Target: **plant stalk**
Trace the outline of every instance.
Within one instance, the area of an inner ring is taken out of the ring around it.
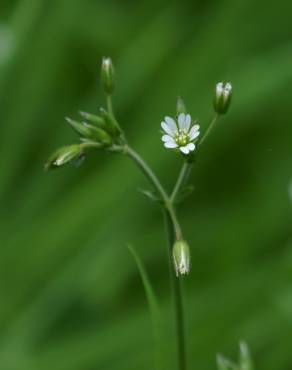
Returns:
[[[216,114],[208,127],[205,133],[199,142],[198,145],[201,146],[206,139],[214,128],[220,116],[219,114]]]
[[[176,338],[176,342],[178,361],[178,370],[186,370],[186,354],[185,343],[184,320],[181,286],[181,279],[175,275],[173,264],[172,250],[176,239],[182,239],[182,234],[172,201],[164,189],[156,175],[143,159],[129,146],[124,146],[124,153],[128,155],[135,162],[151,183],[160,195],[164,203],[165,226],[167,235],[170,279],[172,292],[175,316]],[[181,181],[185,180],[186,174],[189,173],[189,169],[184,170],[184,176],[181,176]],[[181,187],[182,186],[178,184],[174,199]]]
[[[165,222],[165,226],[167,237],[168,248],[169,264],[169,270],[170,280],[173,297],[174,311],[175,315],[176,337],[176,342],[178,361],[178,370],[186,370],[186,354],[185,337],[184,318],[183,303],[182,299],[181,278],[176,276],[173,267],[173,263],[172,250],[175,239],[174,229],[171,221],[170,216],[167,211],[164,212]]]
[[[175,199],[187,182],[192,169],[193,162],[191,162],[185,161],[183,165],[176,183],[170,198],[172,203],[174,203]]]

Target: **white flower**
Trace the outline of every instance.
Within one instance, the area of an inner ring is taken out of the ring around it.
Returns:
[[[191,127],[191,116],[188,114],[180,113],[178,117],[178,123],[176,123],[174,119],[170,117],[166,117],[162,123],[161,121],[161,126],[165,133],[162,137],[162,141],[164,142],[164,146],[167,148],[179,149],[182,153],[187,154],[190,152],[195,150],[195,145],[193,141],[198,137],[200,133],[199,130],[200,126],[196,124]]]

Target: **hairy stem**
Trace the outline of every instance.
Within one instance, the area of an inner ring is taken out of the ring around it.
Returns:
[[[181,277],[177,278],[174,272],[173,265],[172,250],[175,238],[173,226],[169,215],[167,211],[165,211],[165,226],[167,237],[168,248],[169,264],[169,271],[171,287],[172,291],[174,308],[175,314],[176,338],[177,353],[178,359],[178,370],[186,370],[186,355],[185,340],[184,317],[181,286]]]

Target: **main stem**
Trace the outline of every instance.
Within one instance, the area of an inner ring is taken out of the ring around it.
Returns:
[[[158,179],[154,173],[144,160],[129,146],[125,146],[124,152],[131,157],[152,184],[160,195],[164,203],[165,225],[167,234],[168,244],[169,270],[173,299],[175,315],[176,333],[178,360],[178,370],[186,370],[186,355],[185,344],[184,321],[181,286],[181,282],[180,278],[175,276],[173,265],[172,251],[175,240],[182,238],[181,230],[173,205],[172,201],[166,192]]]
[[[169,264],[169,271],[171,287],[173,295],[173,301],[175,314],[176,332],[176,341],[178,360],[178,370],[186,370],[186,353],[185,338],[183,305],[181,283],[180,277],[176,277],[174,271],[173,267],[173,263],[172,250],[175,239],[174,230],[169,215],[166,210],[164,213],[165,221],[165,226],[167,237],[168,248]]]

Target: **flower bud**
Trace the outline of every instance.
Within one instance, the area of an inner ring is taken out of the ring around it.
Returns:
[[[173,255],[174,263],[176,274],[177,276],[181,275],[188,274],[190,269],[190,254],[189,247],[186,241],[182,240],[177,240],[174,245],[173,248]]]
[[[114,89],[114,69],[113,64],[111,59],[107,57],[104,57],[102,60],[101,73],[101,79],[104,91],[108,94],[112,94]]]
[[[110,145],[112,142],[112,140],[110,136],[107,132],[102,129],[89,124],[85,122],[83,122],[82,125],[90,131],[90,136],[92,136],[88,138],[106,145]]]
[[[100,108],[100,113],[106,124],[106,128],[108,132],[114,136],[118,136],[122,133],[121,132],[118,122],[116,120],[113,115],[109,114],[104,108]]]
[[[176,110],[177,108],[177,116],[181,113],[187,114],[185,104],[182,98],[178,96],[177,99]]]
[[[214,100],[214,107],[215,111],[219,114],[223,114],[227,113],[231,101],[232,91],[232,86],[230,82],[226,83],[220,82],[216,84]]]
[[[80,145],[71,145],[69,146],[63,147],[57,150],[49,159],[45,165],[45,169],[48,170],[60,167],[75,160],[80,159],[81,156],[82,158],[83,153],[81,148]]]
[[[81,111],[79,113],[84,119],[90,123],[102,128],[105,128],[105,122],[103,118],[93,114]]]
[[[76,132],[81,136],[85,138],[92,138],[91,135],[91,130],[90,132],[89,128],[85,127],[82,123],[75,121],[68,117],[65,117],[66,121],[68,122],[75,132]]]
[[[66,118],[67,122],[69,123],[74,130],[76,132],[82,137],[90,140],[99,142],[103,144],[108,145],[112,143],[111,136],[110,138],[109,134],[102,129],[98,127],[92,125],[85,122],[80,123],[71,119],[67,117]]]

